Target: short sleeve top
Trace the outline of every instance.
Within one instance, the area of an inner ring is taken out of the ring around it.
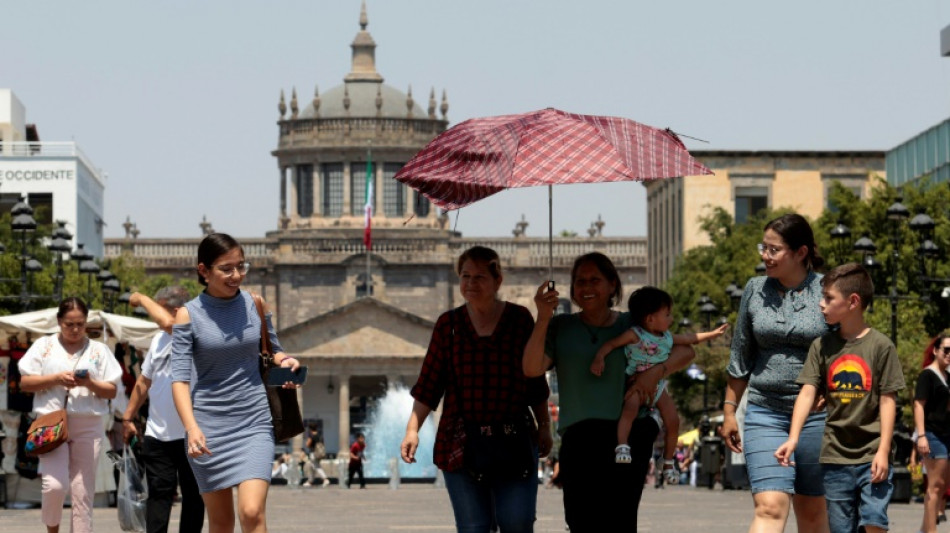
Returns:
[[[612,325],[601,327],[594,327],[583,323],[578,313],[554,316],[548,326],[544,353],[552,360],[557,373],[559,409],[558,431],[561,435],[573,424],[586,420],[618,420],[622,410],[626,379],[626,360],[623,348],[616,348],[607,355],[603,372],[599,377],[590,372],[590,364],[601,345],[633,326],[629,312],[621,312]]]
[[[890,339],[872,328],[862,338],[846,340],[836,332],[827,333],[813,342],[797,383],[813,385],[826,396],[828,413],[822,443],[820,462],[834,464],[862,464],[872,460],[880,444],[880,397],[903,389],[905,384],[896,349]]]
[[[90,378],[112,383],[118,388],[122,377],[122,369],[109,347],[102,343],[88,338],[86,348],[70,355],[60,343],[58,333],[38,338],[18,363],[18,369],[22,375],[39,376],[55,374],[76,369],[88,369]],[[86,387],[78,386],[68,390],[69,400],[66,408],[69,414],[99,416],[109,413],[109,401],[95,395]],[[56,385],[36,393],[34,399],[34,412],[43,415],[62,408],[68,391],[63,385]]]
[[[941,375],[930,366],[919,374],[915,390],[915,399],[924,401],[924,413],[925,431],[934,433],[943,440],[950,440],[950,412],[948,412],[950,397],[950,390],[947,389],[950,382],[950,376],[944,371]]]
[[[785,290],[776,279],[765,276],[753,277],[745,286],[733,334],[728,374],[733,377],[748,380],[748,401],[753,404],[780,412],[792,413],[799,388],[795,383],[812,342],[829,330],[818,305],[821,299],[821,275],[810,271],[799,286]]]

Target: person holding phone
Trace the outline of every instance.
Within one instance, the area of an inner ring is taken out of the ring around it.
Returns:
[[[600,347],[634,326],[631,313],[612,310],[620,303],[623,292],[620,277],[612,261],[603,253],[593,252],[577,257],[571,271],[569,295],[581,311],[554,316],[559,294],[545,282],[538,287],[534,300],[538,312],[535,324],[523,353],[523,371],[527,377],[542,377],[551,368],[556,369],[559,389],[559,412],[558,431],[561,435],[559,478],[562,484],[565,517],[571,532],[615,531],[620,523],[625,530],[636,531],[638,506],[651,460],[654,441],[659,432],[658,422],[645,410],[635,419],[628,437],[630,462],[617,463],[614,451],[617,439],[617,428],[625,398],[626,362],[622,347],[618,347],[607,354],[599,377],[589,370]],[[644,406],[653,399],[660,379],[686,367],[696,354],[689,345],[675,345],[667,360],[639,373],[626,394],[636,394]]]
[[[123,370],[109,348],[103,343],[89,339],[86,333],[88,307],[81,298],[69,297],[60,302],[57,314],[60,333],[42,337],[35,341],[18,363],[21,390],[34,393],[34,411],[39,416],[64,408],[64,399],[68,398],[66,405],[69,439],[67,443],[39,457],[39,467],[42,474],[42,519],[48,533],[58,533],[67,489],[71,495],[71,531],[75,533],[91,532],[96,473],[103,437],[102,417],[109,413],[109,401],[115,397]]]
[[[182,501],[179,525],[179,533],[199,533],[203,527],[205,510],[186,452],[185,430],[175,409],[172,394],[171,357],[172,345],[172,328],[176,312],[189,298],[188,292],[180,286],[169,286],[159,290],[153,299],[135,291],[130,298],[130,307],[144,307],[161,330],[153,339],[142,365],[140,374],[132,389],[129,401],[122,418],[124,441],[128,442],[139,433],[134,422],[143,403],[148,400],[148,415],[143,443],[145,468],[149,495],[146,505],[146,533],[165,533],[168,529],[176,487],[180,488]]]
[[[187,453],[205,504],[210,531],[233,531],[235,523],[235,500],[238,506],[238,514],[242,531],[266,531],[266,502],[274,457],[274,436],[270,410],[259,368],[262,325],[253,296],[240,288],[250,267],[240,244],[228,234],[212,233],[199,243],[196,270],[199,281],[207,289],[178,310],[173,327],[172,352],[172,392],[175,405],[186,433]],[[279,366],[296,370],[299,366],[298,360],[283,353],[265,304],[266,328]],[[232,493],[237,487],[237,499]]]

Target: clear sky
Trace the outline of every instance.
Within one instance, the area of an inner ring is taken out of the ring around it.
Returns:
[[[555,107],[574,112],[622,116],[710,141],[684,140],[690,149],[886,150],[950,116],[950,59],[939,56],[939,31],[950,23],[950,4],[944,0],[801,0],[794,2],[679,0],[652,1],[368,0],[369,30],[377,43],[376,64],[388,84],[404,92],[411,84],[415,100],[425,106],[430,88],[448,92],[450,125],[469,118]],[[42,141],[75,141],[107,175],[105,233],[109,238],[124,235],[121,224],[129,215],[145,238],[200,236],[199,222],[205,215],[216,229],[241,237],[260,237],[277,227],[279,183],[275,157],[279,93],[296,87],[301,102],[340,84],[350,68],[350,44],[358,30],[359,0],[257,2],[245,0],[164,1],[92,0],[85,2],[6,2],[0,15],[0,87],[11,88],[27,108],[27,122],[37,124]],[[637,183],[558,187],[554,191],[554,229],[583,233],[599,215],[605,220],[604,235],[646,235],[645,189]],[[546,188],[505,191],[452,215],[452,224],[466,236],[507,236],[524,213],[529,237],[547,235],[547,192]]]

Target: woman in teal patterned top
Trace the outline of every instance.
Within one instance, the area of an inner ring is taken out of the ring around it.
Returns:
[[[790,213],[767,223],[758,251],[766,267],[766,275],[752,278],[746,285],[741,301],[733,338],[723,410],[724,420],[720,431],[727,446],[735,453],[744,453],[756,511],[749,531],[762,532],[782,532],[793,504],[799,531],[828,532],[828,524],[819,456],[825,413],[817,410],[810,415],[801,436],[793,468],[784,468],[776,462],[771,453],[787,439],[794,403],[800,387],[795,384],[812,341],[828,330],[818,304],[821,298],[820,275],[814,271],[825,263],[817,252],[811,227],[802,216]],[[736,410],[743,393],[747,393],[747,407],[742,437],[736,419]]]

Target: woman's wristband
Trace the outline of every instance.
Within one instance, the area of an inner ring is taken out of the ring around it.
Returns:
[[[731,405],[737,409],[738,407],[738,403],[734,401],[730,400],[724,400],[723,403],[725,405]]]

